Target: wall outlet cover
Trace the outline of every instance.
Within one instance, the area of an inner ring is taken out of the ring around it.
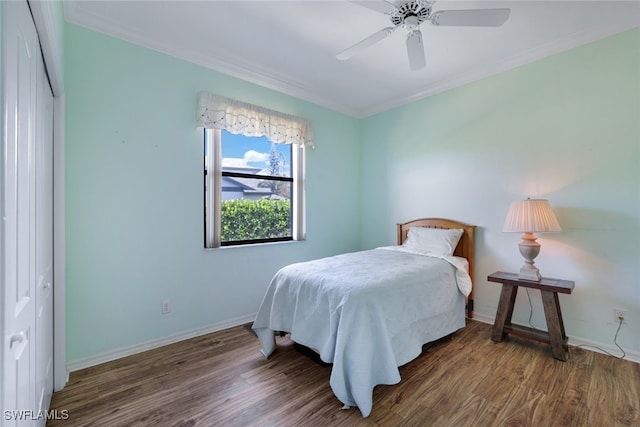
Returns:
[[[161,308],[161,312],[162,314],[166,314],[170,313],[170,301],[168,300],[166,300],[162,302]]]
[[[616,323],[620,322],[620,318],[624,319],[623,320],[623,323],[625,323],[627,314],[627,310],[620,308],[615,308],[614,311],[614,319]]]

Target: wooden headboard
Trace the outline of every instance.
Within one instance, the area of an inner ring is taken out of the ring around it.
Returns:
[[[401,224],[397,224],[397,244],[401,246],[407,236],[408,231],[410,227],[420,227],[446,229],[461,229],[464,231],[454,252],[454,255],[466,258],[469,264],[469,272],[473,284],[474,280],[474,249],[475,245],[474,238],[475,226],[448,219],[436,218],[424,218],[414,220]],[[473,313],[473,288],[467,299],[467,317],[472,319]]]

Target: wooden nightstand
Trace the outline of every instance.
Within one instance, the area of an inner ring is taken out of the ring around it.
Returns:
[[[566,361],[566,351],[568,351],[567,338],[565,331],[558,297],[558,293],[571,294],[575,284],[573,281],[549,278],[542,278],[539,282],[519,279],[516,273],[496,272],[488,276],[488,281],[502,283],[501,295],[492,332],[492,341],[501,342],[507,333],[551,344],[553,357],[562,361]],[[548,332],[541,331],[519,325],[512,325],[511,320],[517,293],[519,287],[539,289],[541,292]]]

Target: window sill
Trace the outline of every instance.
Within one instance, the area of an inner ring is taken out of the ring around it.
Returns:
[[[302,240],[293,240],[274,242],[255,243],[247,244],[234,245],[215,247],[217,248],[204,248],[205,252],[238,248],[257,247],[277,245],[283,245],[301,243],[306,242],[306,238]]]

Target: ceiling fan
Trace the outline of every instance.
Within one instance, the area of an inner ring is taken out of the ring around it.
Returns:
[[[347,60],[361,51],[388,37],[401,27],[407,30],[406,46],[409,60],[410,69],[414,71],[423,68],[426,64],[422,35],[419,27],[423,22],[428,21],[437,26],[474,26],[495,27],[503,25],[510,16],[510,8],[451,10],[432,11],[435,0],[407,0],[395,2],[381,0],[377,1],[354,1],[361,5],[388,15],[393,26],[384,28],[337,54],[337,60]]]

